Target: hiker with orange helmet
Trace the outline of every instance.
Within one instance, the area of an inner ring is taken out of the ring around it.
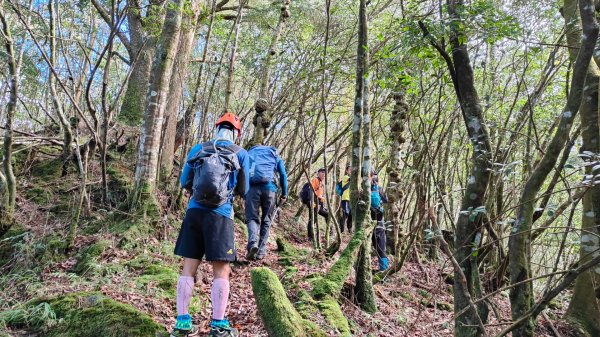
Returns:
[[[210,337],[234,337],[239,335],[238,331],[230,326],[225,314],[229,299],[230,286],[229,281],[230,267],[229,263],[235,260],[236,252],[234,241],[234,216],[232,202],[235,195],[245,197],[249,187],[249,157],[247,151],[234,144],[241,134],[242,125],[239,118],[231,112],[227,112],[216,121],[216,137],[210,141],[195,145],[188,154],[181,177],[181,186],[192,193],[175,248],[175,254],[184,257],[183,268],[177,286],[176,306],[178,315],[172,337],[186,336],[196,333],[197,329],[193,324],[188,311],[191,299],[198,267],[203,257],[212,264],[213,278],[211,291],[212,313]]]

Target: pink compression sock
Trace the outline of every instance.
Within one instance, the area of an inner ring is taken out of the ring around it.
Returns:
[[[219,278],[214,279],[211,291],[211,297],[213,312],[213,319],[218,320],[224,319],[230,290],[230,285],[229,280]]]
[[[178,315],[188,314],[189,307],[192,296],[194,285],[194,277],[186,276],[180,276],[177,288],[176,306]]]

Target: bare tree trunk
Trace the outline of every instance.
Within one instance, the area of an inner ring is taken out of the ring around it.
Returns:
[[[473,147],[472,160],[472,168],[467,181],[456,226],[454,255],[460,266],[459,270],[455,268],[454,294],[455,324],[455,337],[466,337],[479,336],[485,333],[481,324],[487,320],[488,310],[487,306],[481,301],[474,310],[471,298],[481,297],[481,286],[479,276],[477,254],[473,254],[480,246],[482,235],[481,223],[485,209],[485,194],[490,179],[491,157],[491,148],[488,131],[484,120],[482,110],[475,85],[473,71],[467,49],[465,31],[458,25],[450,25],[450,40],[452,48],[451,57],[445,51],[429,33],[424,24],[420,22],[421,28],[426,36],[446,61],[460,105],[464,121]],[[449,19],[458,21],[462,20],[457,8],[464,5],[462,0],[447,0]]]
[[[235,62],[237,54],[237,50],[239,34],[239,29],[241,24],[243,9],[248,0],[239,0],[238,10],[236,18],[234,25],[235,29],[234,38],[230,59],[228,70],[228,76],[227,80],[224,105],[223,110],[228,112],[230,99],[231,99],[233,79],[235,66]]]
[[[272,108],[268,92],[270,76],[270,72],[273,59],[277,53],[279,41],[286,22],[290,15],[289,8],[291,0],[282,0],[282,4],[280,10],[280,15],[278,23],[268,51],[263,64],[263,68],[261,74],[259,94],[259,98],[255,104],[255,109],[256,113],[253,122],[254,128],[255,126],[252,145],[262,144],[267,136],[272,117],[270,113]]]
[[[600,78],[600,71],[596,63],[592,58],[587,72],[580,109],[580,116],[582,128],[582,145],[580,150],[584,155],[587,151],[596,155],[582,157],[584,161],[591,164],[585,166],[587,176],[595,173],[592,169],[594,161],[598,161],[597,155],[600,151],[600,127],[598,121],[598,89]],[[600,335],[600,304],[595,292],[595,285],[600,284],[600,274],[591,268],[578,276],[573,290],[573,294],[566,315],[566,319],[582,328],[591,336]],[[585,194],[582,201],[581,240],[580,252],[582,264],[593,258],[593,253],[598,251],[599,247],[597,233],[599,227],[595,217],[596,212],[600,212],[600,205],[594,203],[593,192],[599,187],[595,184]],[[581,29],[576,0],[566,0],[562,11],[565,21],[567,39],[571,60],[575,60],[580,47]]]
[[[509,267],[511,284],[515,285],[510,292],[512,317],[515,321],[528,313],[534,304],[532,282],[523,282],[531,277],[531,231],[536,197],[546,178],[556,164],[558,157],[568,138],[570,130],[580,106],[586,77],[598,34],[598,29],[594,16],[594,7],[589,0],[580,0],[579,3],[583,29],[583,37],[576,61],[574,65],[570,91],[566,105],[562,112],[559,124],[541,160],[527,180],[518,203],[517,217],[513,225],[512,234],[509,239]],[[512,333],[517,336],[533,336],[534,328],[534,317],[530,317],[520,322]]]
[[[0,172],[0,239],[11,228],[14,223],[14,215],[16,200],[16,180],[14,175],[12,163],[13,159],[12,154],[13,130],[13,119],[15,115],[18,96],[19,84],[19,67],[13,41],[9,23],[4,11],[4,1],[0,0],[0,19],[2,26],[2,31],[6,53],[6,58],[8,63],[9,83],[9,100],[6,109],[5,131],[4,134],[2,172]]]
[[[167,11],[165,21],[153,63],[148,92],[145,107],[145,119],[139,144],[135,180],[136,184],[131,206],[135,207],[150,205],[155,198],[153,191],[156,187],[160,138],[163,126],[164,112],[174,60],[179,38],[182,16],[183,0],[169,0],[166,5]],[[146,213],[145,206],[143,212]]]
[[[183,90],[186,85],[186,81],[189,63],[189,59],[195,39],[196,25],[199,13],[199,1],[192,1],[191,6],[191,12],[183,16],[182,25],[182,29],[179,39],[179,44],[171,78],[167,104],[165,112],[165,126],[163,135],[160,156],[160,182],[167,182],[172,173],[175,148],[175,140],[177,123]]]

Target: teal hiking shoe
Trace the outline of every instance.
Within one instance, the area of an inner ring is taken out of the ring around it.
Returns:
[[[214,320],[214,318],[211,322],[211,329],[208,337],[238,337],[240,332],[236,329],[231,327],[227,319],[219,320]]]
[[[184,314],[186,315],[181,315],[177,316],[175,327],[171,333],[169,337],[184,337],[193,336],[197,334],[198,330],[192,323],[192,317],[188,314]]]

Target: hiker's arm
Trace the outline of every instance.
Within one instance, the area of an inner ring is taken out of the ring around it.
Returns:
[[[249,160],[249,156],[246,151],[241,151],[238,155],[238,159],[240,163],[241,168],[238,173],[237,177],[237,181],[235,191],[236,194],[241,196],[245,198],[249,188],[250,184],[249,179],[250,179],[249,172],[250,167]]]
[[[277,169],[279,173],[281,186],[282,188],[282,196],[287,196],[288,194],[288,185],[287,174],[283,160],[279,159],[278,160],[277,165]]]
[[[182,174],[180,179],[180,183],[181,187],[189,191],[192,191],[194,173],[192,168],[190,166],[187,161],[197,154],[201,150],[201,146],[202,145],[198,144],[191,149],[184,163],[183,168]]]

